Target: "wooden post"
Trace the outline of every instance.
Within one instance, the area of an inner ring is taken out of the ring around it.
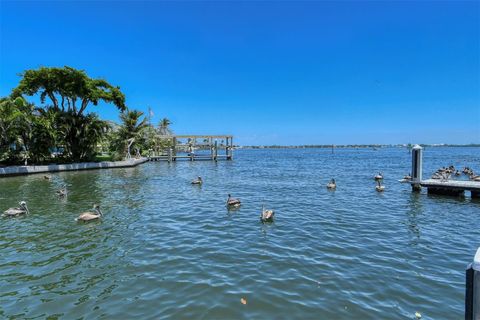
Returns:
[[[227,160],[232,160],[233,156],[233,137],[230,137],[230,142],[229,151],[227,155]]]
[[[214,160],[217,161],[218,151],[218,142],[219,141],[215,140],[214,151]]]
[[[172,160],[175,161],[176,161],[176,145],[177,141],[176,137],[173,137],[172,139],[173,147],[172,145],[173,152],[173,156]]]
[[[214,160],[214,152],[213,139],[211,136],[209,139],[209,146],[212,160]]]
[[[226,137],[225,146],[225,153],[226,159],[228,159],[228,155],[229,143],[229,139],[230,138]]]
[[[171,147],[169,147],[168,150],[168,162],[171,163],[172,161],[172,155],[173,151]]]

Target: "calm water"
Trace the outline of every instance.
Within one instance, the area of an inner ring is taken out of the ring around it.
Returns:
[[[468,195],[463,199],[412,194],[408,186],[396,182],[410,171],[410,156],[405,149],[344,150],[300,149],[296,150],[238,150],[232,162],[208,162],[148,163],[136,168],[53,174],[50,182],[41,175],[0,179],[0,207],[2,211],[25,198],[32,213],[29,217],[0,220],[0,318],[77,318],[156,319],[160,318],[205,319],[411,319],[418,310],[424,319],[459,319],[463,317],[464,295],[464,271],[480,243],[480,201],[472,201]],[[480,172],[480,148],[430,148],[425,151],[424,170],[429,176],[437,167],[453,164],[459,167],[468,165]],[[94,202],[101,204],[106,217],[100,223],[78,224],[73,220],[80,212],[90,208]],[[261,225],[258,218],[262,203],[276,210],[276,222],[269,225]],[[228,213],[224,205],[228,192],[244,201],[240,210]],[[376,192],[372,176],[380,170],[384,172],[386,191],[382,195]],[[65,200],[58,199],[54,193],[64,182],[71,192]],[[331,177],[337,178],[337,191],[329,191],[324,187]],[[205,182],[202,187],[191,186],[189,182],[200,174]],[[247,300],[246,306],[240,302],[241,297]]]

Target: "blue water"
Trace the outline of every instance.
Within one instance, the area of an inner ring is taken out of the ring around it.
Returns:
[[[236,150],[233,161],[209,162],[147,163],[135,168],[62,173],[53,174],[50,182],[37,175],[0,179],[0,210],[4,210],[26,199],[32,214],[26,217],[0,220],[0,318],[127,319],[135,318],[150,319],[168,318],[189,319],[410,319],[419,311],[424,319],[461,319],[464,311],[464,271],[480,243],[480,201],[467,197],[459,198],[412,193],[409,186],[398,182],[410,169],[410,156],[405,149],[384,148],[376,151],[369,149],[337,149],[333,155],[328,149]],[[424,175],[429,176],[439,167],[451,165],[458,167],[469,166],[480,172],[480,148],[427,148],[424,153]],[[103,221],[86,224],[75,223],[74,219],[80,212],[90,209],[93,203],[100,203],[105,215]],[[259,217],[262,204],[277,211],[274,224],[260,224]],[[225,206],[227,192],[241,199],[243,204],[239,210],[228,212]],[[386,192],[377,194],[373,177],[379,171],[384,172]],[[60,200],[54,192],[64,184],[68,184],[69,196]],[[329,191],[324,187],[331,177],[337,179],[337,191]],[[189,185],[198,174],[205,182],[202,187]]]

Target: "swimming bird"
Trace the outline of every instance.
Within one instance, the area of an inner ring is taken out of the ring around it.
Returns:
[[[336,189],[336,183],[335,179],[332,178],[330,182],[327,185],[327,189],[332,189],[330,190]]]
[[[192,181],[191,184],[194,185],[200,185],[204,182],[203,181],[202,179],[199,175],[197,179]]]
[[[25,214],[28,215],[29,213],[29,211],[27,205],[25,201],[22,201],[18,203],[20,207],[14,208],[10,208],[6,210],[2,216],[5,217],[12,217],[21,215]]]
[[[381,180],[383,179],[383,175],[380,171],[378,174],[374,176],[374,178],[376,181]]]
[[[81,213],[75,220],[78,221],[88,222],[89,221],[96,220],[100,219],[103,215],[99,205],[95,204],[93,206],[93,210],[95,211],[89,211]]]
[[[381,181],[379,180],[378,179],[377,184],[376,188],[375,188],[377,192],[383,192],[385,190],[385,186],[381,185]]]
[[[262,205],[262,211],[260,217],[261,222],[273,222],[274,214],[275,214],[273,210],[265,209],[264,205]]]
[[[412,178],[410,174],[406,174],[408,175],[405,175],[403,179],[406,180],[411,180]]]
[[[231,208],[235,208],[240,207],[241,203],[241,201],[239,199],[231,197],[230,193],[229,195],[228,193],[228,198],[226,203],[227,207]]]
[[[65,197],[67,194],[67,189],[65,186],[64,188],[57,190],[56,193],[59,197]]]
[[[46,180],[51,180],[51,176],[49,175],[45,175],[42,177]]]

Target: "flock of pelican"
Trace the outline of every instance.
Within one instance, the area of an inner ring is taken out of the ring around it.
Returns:
[[[274,210],[268,209],[266,209],[264,205],[262,205],[262,209],[260,214],[260,218],[261,222],[265,223],[268,222],[273,222],[274,217],[275,213]],[[229,193],[226,201],[226,205],[227,209],[236,209],[240,207],[241,203],[240,199],[232,197]],[[199,175],[195,180],[191,181],[192,186],[193,185],[202,185],[203,181],[201,177]]]
[[[99,205],[95,204],[94,203],[92,211],[87,211],[80,214],[75,220],[76,221],[85,222],[97,220],[101,219],[103,215]],[[27,205],[26,201],[19,201],[19,207],[11,208],[7,209],[0,217],[16,217],[24,215],[28,215],[30,213]],[[58,197],[63,198],[67,196],[67,187],[65,186],[55,192]],[[51,180],[51,175],[46,175],[42,177],[46,180]]]
[[[385,186],[383,185],[382,184],[383,178],[384,178],[382,173],[380,171],[378,174],[374,176],[374,180],[375,180],[377,184],[375,188],[377,192],[382,192],[385,190]],[[336,183],[335,179],[332,178],[326,185],[327,189],[331,190],[335,190],[337,186]]]
[[[76,221],[87,222],[101,219],[103,214],[98,204],[93,204],[93,211],[87,211],[82,213],[75,219]],[[26,201],[20,201],[18,207],[6,209],[1,217],[13,217],[30,214]],[[453,165],[448,167],[444,167],[437,170],[432,177],[432,179],[437,179],[448,180],[452,174],[459,176],[461,175],[460,171],[455,169]],[[275,213],[274,210],[266,209],[262,204],[262,209],[260,215],[260,220],[263,222],[273,222]],[[233,209],[241,207],[241,201],[229,194],[225,205],[229,209]],[[376,192],[384,192],[385,186],[381,184],[384,178],[383,174],[380,172],[373,177],[377,184],[375,188]],[[468,175],[470,180],[476,181],[480,181],[480,176],[474,174],[473,169],[466,167],[461,171],[466,175]],[[332,178],[326,185],[327,189],[331,190],[335,190],[337,186],[335,179]],[[57,195],[62,198],[67,196],[67,189],[66,186],[56,191]],[[202,185],[204,180],[199,176],[190,183],[193,185]],[[411,175],[409,174],[404,177],[404,180],[411,180]],[[51,175],[45,175],[44,180],[51,180]]]
[[[479,175],[475,175],[474,171],[470,168],[465,166],[461,172],[457,169],[452,165],[450,165],[452,166],[439,168],[432,176],[431,178],[434,179],[446,180],[451,179],[452,175],[457,176],[461,176],[462,173],[468,176],[469,180],[474,181],[480,182],[480,177]]]

